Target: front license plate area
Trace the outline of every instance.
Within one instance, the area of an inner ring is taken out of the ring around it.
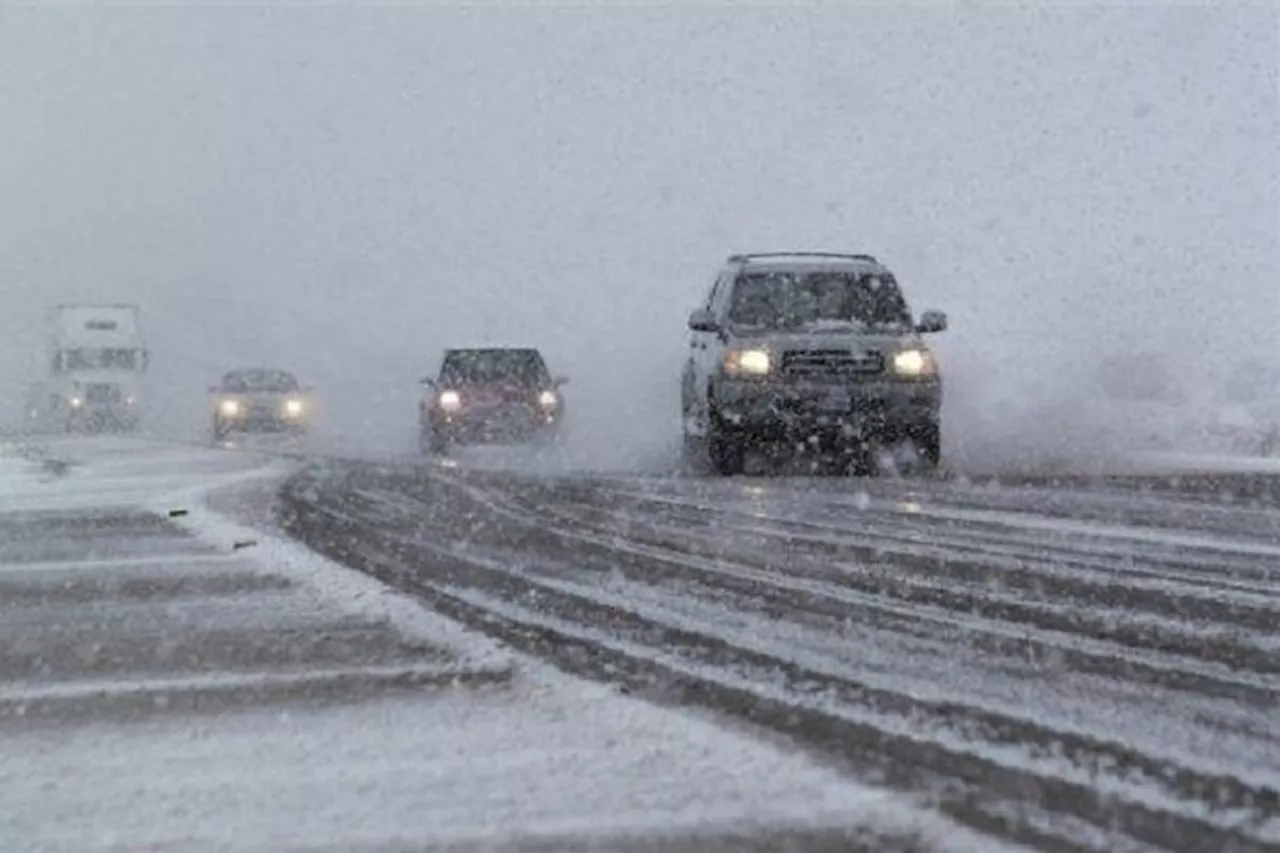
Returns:
[[[818,409],[823,412],[843,414],[850,410],[852,401],[848,392],[842,389],[831,389],[818,399]]]

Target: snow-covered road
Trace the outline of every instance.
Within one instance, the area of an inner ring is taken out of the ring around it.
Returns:
[[[802,479],[722,481],[655,477],[521,475],[456,466],[361,464],[313,469],[291,483],[285,518],[290,528],[319,548],[434,603],[438,609],[600,680],[762,723],[842,762],[850,774],[930,795],[949,816],[1033,846],[1057,850],[1266,850],[1280,845],[1280,512],[1115,489],[996,488],[950,483]]]
[[[624,696],[612,687],[569,678],[450,622],[366,576],[328,562],[268,529],[253,529],[213,508],[280,479],[291,466],[268,457],[129,440],[59,441],[43,449],[57,464],[9,456],[0,459],[0,803],[0,847],[6,850],[536,849],[645,849],[668,850],[781,849],[786,842],[823,850],[902,849],[993,851],[1001,848],[897,794],[864,785],[828,765],[700,714],[676,711]]]

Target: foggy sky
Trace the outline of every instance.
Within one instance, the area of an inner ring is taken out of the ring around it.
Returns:
[[[1099,352],[1146,346],[1223,363],[1247,352],[1276,358],[1278,201],[1277,16],[1268,8],[983,8],[955,7],[797,9],[520,7],[0,9],[0,398],[15,400],[43,367],[45,305],[79,299],[141,302],[166,409],[200,429],[206,385],[226,367],[260,362],[292,367],[326,394],[329,427],[370,444],[403,442],[412,434],[417,380],[446,345],[484,341],[541,344],[557,372],[570,374],[576,431],[590,430],[592,459],[647,452],[673,440],[686,318],[728,252],[804,248],[873,252],[897,271],[916,310],[944,308],[954,324],[936,343],[950,371],[954,430],[993,430],[988,401],[1055,396]]]

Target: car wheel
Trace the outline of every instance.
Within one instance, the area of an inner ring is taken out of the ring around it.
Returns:
[[[435,456],[444,455],[448,449],[448,442],[444,437],[433,431],[420,432],[419,441],[420,450],[423,454]]]
[[[918,430],[913,437],[918,448],[922,459],[931,470],[939,467],[941,460],[941,446],[940,425],[936,423],[931,423]]]
[[[733,476],[742,474],[745,469],[746,448],[743,437],[724,430],[713,425],[708,431],[707,446],[709,461],[714,472],[723,476]]]

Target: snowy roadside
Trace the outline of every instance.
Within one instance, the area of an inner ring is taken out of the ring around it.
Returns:
[[[447,648],[461,660],[493,665],[514,660],[518,675],[501,697],[490,692],[467,713],[471,723],[498,710],[497,719],[513,715],[500,729],[517,732],[513,740],[484,726],[449,728],[437,734],[466,748],[472,766],[457,769],[464,778],[477,772],[498,790],[474,791],[479,799],[504,802],[509,809],[478,815],[449,833],[405,836],[407,842],[489,843],[554,841],[565,849],[595,837],[606,851],[634,836],[661,845],[665,836],[679,850],[705,849],[730,829],[748,835],[802,826],[823,834],[846,828],[850,834],[831,849],[843,849],[856,837],[875,850],[912,849],[939,851],[1002,851],[1016,849],[974,833],[897,794],[865,788],[772,743],[690,712],[661,708],[623,696],[608,687],[566,676],[543,662],[522,655],[434,613],[369,576],[333,562],[260,525],[250,526],[208,509],[212,503],[236,504],[228,495],[255,487],[247,481],[226,489],[193,491],[185,501],[200,508],[183,522],[202,539],[219,545],[253,539],[255,558],[279,572],[340,599],[370,617],[389,619],[401,631]],[[448,801],[436,801],[427,810],[460,817],[467,795],[451,792]],[[417,732],[424,754],[436,751],[431,732]],[[555,755],[567,742],[572,755]],[[512,786],[520,790],[519,803],[512,801]],[[528,783],[519,778],[524,771],[533,774]]]
[[[1012,849],[972,834],[900,795],[867,788],[778,744],[725,728],[718,720],[648,705],[603,686],[570,679],[433,614],[417,603],[265,529],[240,523],[209,508],[215,491],[262,488],[286,474],[288,466],[211,450],[114,442],[67,445],[72,472],[53,480],[30,477],[28,468],[0,468],[0,521],[19,533],[0,548],[0,663],[10,687],[0,719],[0,788],[6,791],[0,814],[7,849],[383,849],[400,844],[433,849],[617,849],[643,840],[650,850],[741,849],[725,835],[773,834],[781,849],[993,851]],[[464,687],[456,681],[418,683],[395,679],[395,667],[502,672],[515,663],[514,678]],[[352,629],[365,638],[318,675],[297,648]],[[62,539],[46,541],[41,527],[22,534],[33,506],[52,513]],[[239,702],[182,701],[182,694],[221,695],[229,686],[243,695]],[[320,694],[305,683],[264,687],[263,678],[329,679]],[[130,700],[107,715],[99,707],[123,696]]]
[[[1191,473],[1214,474],[1231,474],[1235,473],[1280,476],[1280,457],[1221,454],[1199,454],[1168,452],[1146,452],[1132,455],[1128,461],[1129,470],[1118,473],[1151,474],[1182,474]]]

